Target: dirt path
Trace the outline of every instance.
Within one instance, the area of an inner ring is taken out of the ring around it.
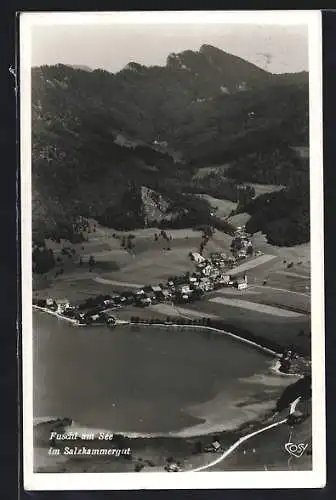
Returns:
[[[126,287],[131,288],[135,288],[139,289],[143,288],[143,285],[136,284],[132,283],[119,281],[107,279],[99,277],[95,277],[94,280],[95,281],[102,284],[110,284],[110,285]]]

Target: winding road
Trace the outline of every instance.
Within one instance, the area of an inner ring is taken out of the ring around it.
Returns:
[[[217,458],[211,462],[207,464],[191,470],[184,472],[198,472],[206,470],[216,465],[224,460],[235,450],[243,443],[251,438],[268,430],[283,424],[287,422],[287,417],[278,422],[276,422],[251,433],[241,438],[237,441],[221,455]],[[294,402],[292,402],[290,406],[290,410],[289,414],[293,414],[300,399],[301,398],[297,398]]]

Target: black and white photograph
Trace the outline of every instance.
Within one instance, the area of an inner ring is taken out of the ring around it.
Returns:
[[[168,12],[20,13],[20,92],[23,444],[24,487],[28,490],[323,487],[325,483],[323,198],[321,55],[321,15],[319,11]]]

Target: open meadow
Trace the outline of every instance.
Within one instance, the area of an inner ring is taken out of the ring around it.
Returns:
[[[151,228],[124,233],[101,227],[96,223],[95,232],[88,234],[88,241],[73,245],[64,242],[58,243],[47,241],[48,245],[53,251],[56,258],[62,258],[62,263],[58,265],[64,269],[64,273],[55,277],[55,270],[49,272],[47,279],[52,285],[51,289],[61,288],[65,291],[67,286],[71,288],[71,282],[76,289],[79,281],[85,287],[86,279],[104,284],[102,280],[98,281],[94,278],[103,278],[106,284],[110,281],[139,285],[152,284],[158,284],[172,276],[178,276],[188,271],[192,272],[196,269],[188,256],[189,252],[198,251],[201,243],[201,232],[188,229],[167,231],[168,236],[172,238],[167,241],[161,235],[155,240],[155,234],[160,235],[160,230]],[[204,251],[205,257],[212,252],[230,252],[231,237],[217,231],[207,245]],[[133,248],[129,250],[122,247],[122,239],[130,234],[134,235]],[[71,258],[62,255],[62,249],[65,244],[75,250],[75,255]],[[87,263],[91,255],[95,260],[94,270],[89,272]]]
[[[207,201],[210,205],[212,209],[214,209],[218,218],[224,218],[230,215],[232,211],[236,209],[237,207],[237,203],[229,200],[216,198],[212,196],[205,194],[201,194],[203,195],[198,195]]]

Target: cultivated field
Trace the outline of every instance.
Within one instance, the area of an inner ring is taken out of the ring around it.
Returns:
[[[266,305],[261,303],[244,300],[240,300],[235,298],[219,296],[208,300],[212,302],[242,309],[246,309],[262,313],[263,314],[268,314],[274,316],[278,316],[288,318],[295,318],[301,316],[301,314],[296,312],[290,311],[282,308]]]

